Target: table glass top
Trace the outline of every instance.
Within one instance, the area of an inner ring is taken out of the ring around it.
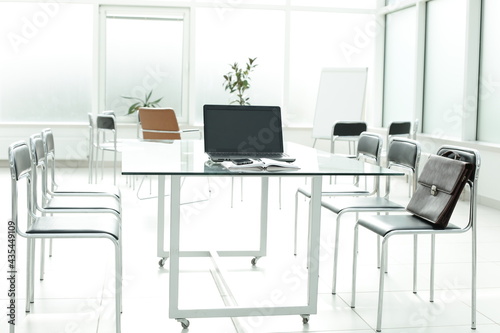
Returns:
[[[211,163],[208,157],[204,152],[203,140],[184,140],[169,142],[162,142],[138,141],[128,141],[122,148],[122,174],[127,175],[232,175],[236,174],[247,175],[265,175],[269,176],[276,175],[282,176],[291,175],[313,175],[403,175],[402,172],[388,169],[353,159],[333,154],[295,143],[285,143],[285,152],[297,159],[293,164],[297,165],[300,169],[273,171],[259,170],[230,171],[219,164]]]

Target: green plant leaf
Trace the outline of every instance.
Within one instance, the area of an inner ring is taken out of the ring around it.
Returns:
[[[136,97],[122,96],[121,97],[125,99],[130,99],[135,100],[142,101],[142,99]]]
[[[127,115],[128,114],[132,114],[137,111],[137,110],[140,106],[141,103],[138,102],[133,104],[129,107]]]

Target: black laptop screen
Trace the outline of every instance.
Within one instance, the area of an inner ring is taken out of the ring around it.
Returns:
[[[205,152],[209,153],[218,152],[246,152],[250,153],[261,152],[270,152],[283,153],[283,147],[282,124],[281,120],[280,107],[276,106],[246,106],[224,105],[204,105],[203,115],[204,119],[204,130]]]

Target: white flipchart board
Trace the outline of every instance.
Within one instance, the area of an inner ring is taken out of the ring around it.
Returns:
[[[361,120],[365,100],[365,96],[367,76],[367,68],[324,68],[321,74],[316,106],[313,128],[313,138],[320,139],[330,139],[333,124],[337,121],[352,121]]]

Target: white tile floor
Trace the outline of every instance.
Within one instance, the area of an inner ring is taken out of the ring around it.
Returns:
[[[168,318],[168,265],[159,269],[156,254],[156,200],[137,200],[136,191],[127,186],[125,177],[119,177],[123,195],[124,272],[122,332],[250,332],[373,332],[376,321],[378,274],[375,264],[375,237],[367,232],[361,233],[358,275],[357,307],[350,309],[352,233],[353,216],[345,216],[341,235],[338,294],[331,295],[333,228],[334,215],[323,211],[321,234],[320,281],[317,314],[312,315],[308,324],[303,326],[300,316],[259,316],[235,318],[190,318],[190,328],[184,331],[178,322]],[[113,248],[107,241],[63,240],[54,241],[54,254],[47,262],[45,280],[35,280],[35,301],[31,314],[24,313],[25,239],[18,239],[18,293],[20,300],[17,314],[17,332],[42,333],[76,332],[114,333],[113,278],[114,271]],[[470,285],[471,277],[470,234],[437,238],[435,303],[429,303],[429,238],[420,237],[418,273],[419,293],[412,294],[412,243],[409,237],[394,238],[390,243],[389,271],[387,275],[383,324],[383,332],[427,332],[438,333],[470,331]],[[223,259],[229,274],[229,282],[240,305],[277,304],[299,304],[305,297],[304,263],[306,203],[300,200],[301,228],[299,254],[293,257],[293,210],[295,189],[304,179],[282,178],[282,210],[278,204],[278,180],[274,177],[270,182],[269,255],[259,261],[255,268],[250,265],[250,258]],[[183,206],[182,247],[188,249],[215,247],[221,249],[255,247],[257,235],[259,181],[255,178],[244,179],[245,197],[240,201],[240,178],[235,180],[236,190],[234,207],[230,208],[230,179],[211,180],[212,195],[208,201]],[[500,332],[500,211],[480,206],[478,226],[478,297],[477,332]],[[210,263],[205,259],[183,259],[182,264],[180,302],[186,306],[221,306],[223,302],[209,272]],[[0,307],[2,312],[0,332],[7,332],[6,223],[10,215],[10,187],[7,169],[3,167],[0,171],[3,203],[0,220],[5,222],[0,233]],[[204,178],[187,179],[183,188],[184,201],[204,197],[207,183]],[[59,182],[86,182],[85,168],[58,169]],[[398,180],[393,188],[398,189],[398,199],[405,202],[407,190],[404,180]],[[466,215],[466,205],[461,202],[453,219],[457,222]],[[148,195],[148,188],[142,188],[141,195]]]

